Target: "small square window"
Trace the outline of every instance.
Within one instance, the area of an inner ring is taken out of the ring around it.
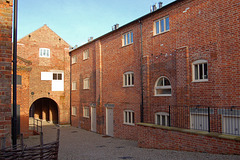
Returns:
[[[89,118],[89,107],[84,107],[83,110],[83,117],[88,118]]]
[[[164,17],[155,21],[154,24],[154,35],[156,35],[162,33],[163,33],[170,30],[169,21],[169,16],[165,16],[167,17]]]
[[[39,51],[39,57],[50,58],[50,49],[46,48],[40,48]]]
[[[123,36],[122,41],[122,46],[125,46],[130,44],[133,43],[133,32],[131,31],[129,32],[128,32],[124,34],[123,34],[122,38]]]
[[[125,87],[130,86],[134,86],[134,73],[132,72],[126,72],[125,74],[124,72],[123,79],[123,86]]]
[[[155,114],[155,123],[156,125],[169,126],[169,113],[163,112],[159,112]]]
[[[124,124],[134,125],[135,121],[134,123],[134,117],[135,119],[134,115],[134,111],[129,110],[125,110],[124,113]]]
[[[194,62],[193,63],[193,68],[192,66],[193,74],[193,81],[198,82],[204,81],[208,81],[208,65],[206,60],[198,60]]]

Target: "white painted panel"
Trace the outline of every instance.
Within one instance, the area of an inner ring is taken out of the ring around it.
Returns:
[[[240,135],[240,117],[235,117],[231,116],[227,117],[229,116],[224,116],[223,119],[223,133],[228,134],[236,135]]]
[[[207,115],[195,114],[191,114],[191,129],[201,130],[208,131],[208,117]]]
[[[52,80],[52,78],[53,80],[52,75],[53,77],[52,72],[41,72],[41,80]]]
[[[52,91],[64,91],[64,81],[62,80],[52,80]]]
[[[106,135],[113,136],[113,109],[109,108],[106,108]]]
[[[95,107],[91,107],[91,131],[96,132],[96,108]]]

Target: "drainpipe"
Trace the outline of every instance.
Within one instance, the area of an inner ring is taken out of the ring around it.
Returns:
[[[140,121],[143,122],[144,122],[144,115],[143,100],[143,70],[142,65],[143,67],[143,61],[142,63],[143,59],[143,47],[142,40],[143,42],[142,33],[142,23],[140,19],[139,20],[140,28],[141,40],[141,44],[140,42],[141,48],[140,46],[141,52],[140,65],[140,69],[141,85],[141,97],[140,112]]]
[[[13,41],[13,74],[13,105],[12,122],[12,144],[13,146],[17,144],[17,7],[18,1],[16,0],[14,0],[14,24]]]
[[[72,126],[72,122],[71,117],[72,113],[71,112],[72,112],[71,109],[71,97],[72,91],[71,87],[72,81],[72,64],[71,66],[72,63],[71,52],[69,53],[70,59],[70,85],[69,83],[70,87],[70,125]]]

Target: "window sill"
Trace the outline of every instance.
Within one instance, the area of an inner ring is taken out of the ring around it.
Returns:
[[[126,86],[123,86],[123,88],[132,87],[134,87],[134,85],[130,85]]]
[[[168,30],[157,34],[153,34],[153,37],[166,33],[170,31],[171,30]]]
[[[89,117],[85,116],[82,117],[85,118],[89,119]]]
[[[193,80],[192,82],[196,83],[197,82],[208,82],[208,79],[203,79],[205,80]]]
[[[122,45],[122,48],[132,45],[134,43],[130,43],[126,45]]]
[[[158,95],[153,95],[156,97],[165,97],[163,96],[169,97],[173,95],[170,94],[162,94]]]
[[[134,122],[133,124],[131,123],[130,123],[123,123],[124,125],[135,126]]]

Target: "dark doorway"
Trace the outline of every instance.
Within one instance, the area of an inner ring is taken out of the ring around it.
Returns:
[[[53,100],[49,98],[41,98],[37,100],[31,105],[29,112],[29,117],[33,117],[37,119],[40,119],[48,121],[53,123],[58,124],[58,107],[57,103]]]

